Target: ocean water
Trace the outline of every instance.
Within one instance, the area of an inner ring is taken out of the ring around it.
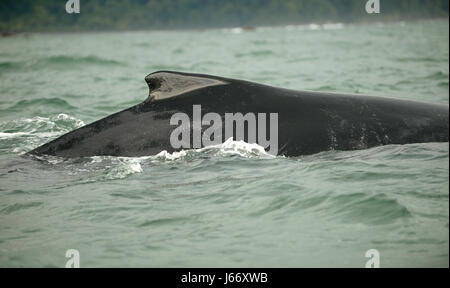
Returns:
[[[364,256],[369,249],[379,250],[381,267],[449,267],[449,143],[435,143],[386,146],[357,151],[330,151],[303,157],[270,157],[257,147],[232,141],[216,147],[139,158],[97,157],[68,160],[54,157],[26,158],[23,153],[71,130],[143,101],[149,93],[143,77],[157,69],[203,73],[248,80],[293,89],[358,93],[405,98],[449,104],[449,20],[345,25],[340,24],[275,27],[263,27],[248,31],[239,28],[195,31],[153,31],[106,33],[33,34],[0,39],[0,267],[65,267],[67,249],[79,250],[81,267],[363,267],[369,259]]]

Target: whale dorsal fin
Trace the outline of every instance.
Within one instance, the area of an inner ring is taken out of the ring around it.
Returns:
[[[176,72],[163,71],[150,74],[144,78],[149,87],[150,93],[147,101],[166,99],[191,91],[206,87],[218,85],[228,84],[224,81],[203,75],[180,73]]]

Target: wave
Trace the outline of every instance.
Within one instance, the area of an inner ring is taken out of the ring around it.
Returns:
[[[98,156],[70,159],[53,156],[31,156],[55,168],[69,169],[69,173],[77,174],[88,172],[87,178],[93,178],[97,179],[91,181],[121,179],[144,172],[146,165],[174,164],[180,162],[188,162],[207,159],[220,158],[267,159],[284,159],[284,156],[274,156],[267,153],[262,146],[247,143],[243,141],[236,141],[231,138],[221,144],[197,149],[182,150],[170,153],[164,150],[155,155],[139,157]],[[382,159],[395,162],[409,160],[433,161],[437,158],[448,157],[448,146],[440,143],[430,143],[426,144],[391,145],[376,147],[371,149],[354,151],[329,151],[307,156],[291,158],[294,160],[302,162],[302,166],[310,170],[319,170],[324,169],[324,165],[328,165],[337,161],[354,165],[359,169],[362,161],[369,163],[376,160]],[[403,176],[381,173],[374,167],[377,172],[363,174],[355,173],[353,181],[378,181],[382,179],[386,180]],[[17,134],[0,135],[0,139],[10,137],[32,136],[19,131]],[[330,175],[329,180],[340,181],[339,175]],[[76,125],[81,126],[82,122]]]
[[[7,109],[10,111],[22,111],[30,107],[34,107],[41,106],[46,108],[44,109],[50,109],[50,107],[53,107],[60,110],[60,111],[63,110],[67,111],[68,110],[73,110],[77,108],[71,105],[66,101],[62,99],[58,98],[37,98],[39,99],[27,100],[21,100],[16,103]]]
[[[237,53],[234,55],[238,58],[249,56],[254,57],[265,57],[271,55],[272,55],[275,53],[271,50],[256,50],[246,53]]]
[[[178,152],[168,153],[167,151],[163,151],[156,155],[156,159],[168,161],[171,161],[201,154],[206,155],[217,157],[237,156],[244,158],[258,158],[271,159],[276,157],[270,154],[265,151],[263,147],[255,143],[250,144],[243,141],[242,140],[238,141],[233,140],[233,138],[230,138],[223,143],[198,149],[182,150]]]
[[[433,73],[424,78],[427,78],[425,79],[440,80],[448,80],[449,78],[449,74],[442,71],[438,71],[438,72]]]
[[[347,194],[332,196],[328,198],[327,212],[333,215],[334,219],[337,215],[343,222],[352,222],[369,224],[374,225],[378,225],[392,223],[398,220],[403,220],[412,217],[412,213],[406,206],[402,204],[396,199],[385,194],[367,195],[367,193],[354,193],[350,194]]]
[[[74,56],[58,55],[56,56],[52,56],[39,59],[34,59],[31,61],[23,61],[13,62],[9,61],[5,62],[0,62],[0,72],[4,71],[5,72],[28,69],[38,69],[50,67],[56,68],[61,67],[69,67],[72,69],[74,66],[87,65],[105,66],[124,65],[120,62],[115,60],[101,58],[96,56]]]
[[[399,62],[405,63],[406,62],[417,62],[434,63],[439,63],[448,61],[448,59],[439,59],[431,57],[401,57],[393,59]]]
[[[8,62],[0,62],[0,72],[3,71],[13,71],[21,68],[22,64],[19,62],[10,62],[6,61]]]
[[[75,65],[79,64],[102,65],[121,65],[122,63],[114,60],[106,59],[101,58],[96,56],[70,56],[61,55],[57,56],[53,56],[41,59],[38,63],[41,64],[54,64],[61,65],[59,64]]]
[[[9,121],[0,123],[0,151],[17,153],[22,154],[48,141],[53,138],[85,125],[83,121],[74,117],[62,113],[52,117],[37,117]]]
[[[250,144],[243,141],[235,141],[231,138],[221,144],[210,146],[198,149],[183,150],[170,153],[164,150],[156,155],[139,157],[94,156],[81,159],[69,159],[60,157],[43,155],[34,155],[30,156],[52,166],[57,167],[61,166],[71,169],[69,173],[75,173],[94,172],[95,181],[102,180],[107,180],[122,179],[134,174],[144,172],[143,166],[149,164],[159,164],[168,162],[185,161],[189,161],[193,159],[219,157],[257,158],[262,159],[272,159],[277,157],[268,154],[263,147],[257,144]]]
[[[63,113],[62,113],[52,117],[41,117],[37,116],[32,118],[22,119],[5,122],[0,123],[0,130],[3,135],[9,135],[6,137],[11,138],[11,135],[28,135],[44,133],[51,132],[64,132],[70,129],[78,128],[86,124],[81,120]]]

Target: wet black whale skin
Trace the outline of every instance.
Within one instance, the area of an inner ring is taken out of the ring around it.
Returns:
[[[150,90],[149,96],[144,102],[68,133],[29,152],[36,155],[44,154],[65,157],[79,157],[104,155],[115,156],[144,156],[157,154],[163,150],[170,152],[175,151],[170,144],[170,134],[178,126],[171,126],[169,120],[174,113],[185,112],[192,121],[193,105],[201,105],[203,115],[209,112],[214,112],[224,117],[224,113],[278,113],[278,154],[288,156],[306,155],[328,150],[347,150],[364,149],[380,145],[431,142],[449,142],[449,106],[415,101],[381,97],[288,90],[250,82],[213,76],[165,71],[160,71],[150,74],[145,78]]]

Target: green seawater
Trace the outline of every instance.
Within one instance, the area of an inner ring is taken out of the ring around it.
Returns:
[[[109,33],[33,34],[0,39],[0,267],[65,267],[67,249],[78,249],[82,267],[364,267],[368,260],[365,256],[367,249],[378,249],[382,267],[449,267],[449,143],[435,143],[386,146],[357,151],[330,151],[303,157],[270,159],[256,150],[237,143],[200,151],[194,150],[141,158],[99,157],[67,160],[51,157],[37,159],[21,156],[27,151],[76,128],[143,101],[149,93],[143,77],[156,70],[171,70],[202,73],[242,79],[293,89],[371,94],[449,104],[449,24],[448,20],[346,25],[263,27],[254,30],[228,29],[193,31],[152,31]]]

